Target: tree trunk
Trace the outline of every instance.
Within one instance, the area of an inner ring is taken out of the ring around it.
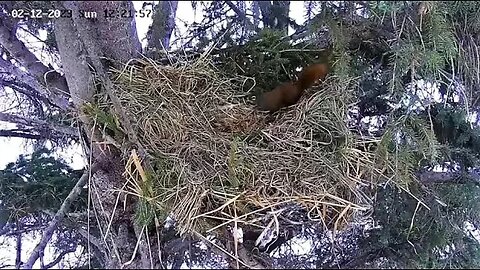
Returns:
[[[155,6],[154,11],[153,21],[149,32],[148,43],[150,48],[154,48],[158,50],[162,50],[164,49],[168,51],[170,48],[170,44],[171,36],[175,26],[175,19],[178,5],[178,1],[163,1]]]
[[[99,224],[91,224],[102,228],[105,235],[98,235],[94,237],[104,238],[101,249],[106,251],[104,260],[106,268],[144,268],[143,256],[137,256],[134,252],[137,239],[132,221],[134,205],[130,195],[128,203],[126,196],[122,196],[113,190],[121,190],[125,182],[123,175],[124,165],[120,150],[110,145],[101,148],[99,142],[103,140],[99,128],[82,112],[86,102],[94,102],[95,84],[94,77],[90,70],[93,63],[97,73],[106,72],[96,64],[101,57],[106,57],[116,61],[113,63],[124,63],[137,56],[141,48],[136,33],[134,19],[106,19],[101,16],[95,20],[81,18],[75,14],[81,10],[102,10],[107,9],[116,10],[129,9],[133,8],[130,2],[116,2],[112,1],[92,2],[82,1],[80,2],[64,2],[62,8],[73,10],[74,14],[73,18],[64,18],[55,21],[55,34],[67,83],[78,117],[89,140],[93,142],[88,150],[92,158],[90,162],[99,164],[99,169],[88,182],[91,193],[93,206],[99,214]],[[130,261],[129,265],[123,265]],[[127,206],[124,210],[123,205]]]
[[[97,19],[94,21],[74,16],[80,22],[84,23],[89,26],[90,36],[95,42],[97,42],[103,55],[98,57],[104,57],[125,63],[134,57],[138,56],[141,51],[141,44],[138,38],[135,19],[125,18],[105,18],[105,16],[99,15]],[[105,9],[119,11],[128,10],[126,11],[134,10],[131,1],[77,1],[78,10],[92,10],[101,12]]]

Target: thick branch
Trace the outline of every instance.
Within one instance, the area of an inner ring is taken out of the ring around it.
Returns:
[[[175,26],[175,19],[178,5],[178,1],[165,1],[165,5],[169,5],[164,9],[169,10],[168,15],[165,26],[166,27],[165,32],[165,36],[163,40],[165,48],[168,50],[170,49],[170,43],[171,35]]]
[[[275,18],[273,22],[275,28],[280,30],[285,32],[283,33],[287,34],[288,32],[288,27],[290,22],[294,22],[289,18],[290,1],[273,1],[272,11],[271,15],[276,16],[273,18]],[[296,23],[295,26],[297,26]]]
[[[258,1],[253,1],[252,5],[253,19],[253,24],[255,27],[255,29],[258,29],[260,20],[260,9],[258,3]]]
[[[28,139],[32,139],[36,140],[43,139],[49,139],[44,136],[43,136],[36,134],[29,133],[25,133],[25,131],[7,130],[0,130],[0,137],[12,137]]]
[[[56,106],[62,109],[66,110],[70,107],[68,101],[64,95],[59,95],[55,94],[50,91],[43,85],[39,83],[38,78],[34,78],[28,73],[22,70],[9,61],[7,61],[0,57],[0,70],[2,70],[8,74],[13,75],[16,80],[22,84],[28,85],[30,89],[34,90],[38,95],[47,100]]]
[[[464,174],[463,176],[461,172],[438,172],[426,171],[428,172],[423,172],[418,175],[420,182],[427,184],[453,183],[462,184],[468,183],[470,182],[480,186],[480,173],[473,171]]]
[[[289,14],[290,1],[273,1],[273,4],[268,1],[258,1],[259,6],[262,14],[262,20],[265,28],[271,28],[279,30],[287,34],[288,26],[289,23],[293,23],[293,21],[289,19],[288,12]],[[297,24],[292,24],[295,26]]]
[[[149,163],[146,151],[139,141],[130,121],[130,120],[122,106],[119,98],[114,94],[114,86],[108,75],[104,69],[102,64],[99,58],[102,54],[96,39],[94,39],[89,31],[88,21],[84,21],[79,17],[74,17],[74,21],[76,24],[79,35],[84,44],[86,49],[100,80],[101,80],[106,92],[111,100],[116,113],[120,116],[121,125],[125,127],[129,141],[136,145],[141,158],[145,160],[145,165],[148,169]],[[64,4],[65,7],[78,13],[79,8],[74,2],[66,1]]]
[[[99,49],[104,57],[124,63],[137,56],[142,52],[141,44],[137,36],[135,17],[131,18],[106,18],[100,15],[96,20],[94,27],[89,27],[90,35],[96,38],[96,41],[99,45]],[[74,14],[73,18],[76,23],[81,21],[81,24],[90,23],[87,19],[82,20],[78,20],[78,10],[102,10],[106,9],[115,10],[133,10],[133,5],[131,1],[67,1],[63,1],[63,6],[68,9],[73,10]],[[75,2],[74,6],[79,7],[74,10],[69,7],[73,2]]]
[[[82,111],[85,102],[91,102],[92,100],[95,89],[94,84],[94,78],[90,70],[84,53],[84,49],[74,25],[72,18],[65,18],[61,20],[55,20],[55,35],[68,84],[70,90],[73,103],[78,112],[83,112]],[[93,126],[90,120],[85,114],[79,113],[80,120],[86,125],[86,129],[90,130]]]
[[[71,205],[78,197],[82,190],[82,188],[86,183],[90,176],[94,174],[100,167],[99,163],[94,163],[90,169],[85,171],[67,197],[62,204],[60,208],[55,215],[45,230],[39,243],[34,249],[27,261],[22,267],[24,269],[31,269],[43,251],[53,235],[54,231],[58,226],[63,219],[66,213],[68,212]]]
[[[0,15],[0,44],[24,67],[40,82],[45,85],[56,94],[68,93],[68,87],[65,78],[57,72],[49,68],[40,62],[33,53],[29,51],[27,47],[17,38],[14,31],[12,31],[13,27],[13,22],[11,22],[9,18],[4,15]]]
[[[50,123],[46,121],[34,119],[30,119],[19,116],[14,115],[0,112],[0,121],[3,121],[11,123],[18,124],[31,127],[38,130],[39,134],[43,130],[48,130],[74,137],[78,136],[77,130],[75,128],[66,126],[61,126]]]
[[[273,27],[273,21],[271,9],[272,9],[272,3],[271,5],[270,1],[257,1],[261,11],[263,24],[263,28],[268,28]]]

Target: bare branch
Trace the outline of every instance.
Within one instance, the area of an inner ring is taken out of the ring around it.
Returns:
[[[11,231],[10,225],[11,226],[9,223],[6,223],[0,230],[0,236],[4,235]]]
[[[82,237],[83,237],[89,242],[97,248],[105,257],[104,259],[106,258],[107,254],[107,252],[102,241],[88,232],[88,231],[82,228],[78,228],[77,230]]]
[[[48,99],[39,95],[37,91],[33,90],[32,88],[25,84],[21,82],[13,80],[12,81],[6,80],[0,77],[0,85],[7,86],[19,94],[23,94],[24,98],[30,102],[31,104],[24,104],[23,100],[19,100],[19,102],[28,107],[27,112],[34,111],[35,116],[42,118],[44,117],[44,109],[42,103],[47,106],[54,105]],[[34,107],[31,111],[30,109],[30,105]]]
[[[7,224],[1,229],[0,230],[0,236],[10,237],[11,236],[16,236],[20,234],[27,233],[34,231],[42,230],[45,227],[42,225],[22,225],[22,228],[13,227],[13,228]]]
[[[6,122],[18,124],[31,127],[35,129],[41,133],[42,130],[47,130],[56,132],[67,135],[73,137],[77,137],[78,135],[76,128],[65,126],[61,126],[50,123],[46,121],[34,119],[30,119],[23,117],[11,114],[0,112],[0,121],[4,121]]]
[[[43,252],[47,244],[50,240],[55,230],[63,219],[65,215],[69,210],[71,204],[77,199],[81,192],[83,187],[86,183],[90,176],[94,174],[100,167],[99,163],[94,163],[90,169],[87,169],[77,182],[76,184],[62,204],[60,208],[55,215],[44,231],[41,239],[38,245],[34,249],[31,254],[26,263],[22,265],[22,269],[31,269],[39,257]]]

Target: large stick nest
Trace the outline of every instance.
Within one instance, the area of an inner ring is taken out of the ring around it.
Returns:
[[[131,62],[121,70],[113,70],[115,93],[120,99],[140,141],[151,157],[153,172],[149,172],[143,179],[130,170],[128,174],[136,192],[148,205],[153,206],[155,214],[172,215],[181,234],[196,231],[207,232],[229,225],[248,225],[263,228],[293,205],[304,210],[304,217],[319,222],[328,228],[343,226],[356,211],[365,209],[369,206],[358,187],[360,183],[369,183],[381,176],[382,172],[373,167],[375,154],[361,147],[364,143],[348,129],[346,122],[350,97],[349,82],[337,83],[333,75],[319,86],[309,89],[299,103],[277,113],[272,121],[266,121],[267,115],[248,103],[239,93],[243,78],[226,78],[203,58],[192,63],[178,64],[174,66],[162,66],[148,59]],[[100,103],[100,107],[111,111],[111,103],[103,99]]]

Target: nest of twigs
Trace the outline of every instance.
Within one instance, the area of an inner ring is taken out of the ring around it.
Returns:
[[[358,188],[359,183],[370,183],[383,174],[372,167],[376,154],[361,146],[365,143],[347,128],[347,112],[350,93],[347,82],[338,83],[333,76],[318,87],[308,90],[299,103],[275,114],[271,120],[266,122],[267,114],[260,111],[238,94],[244,78],[227,78],[214,68],[205,57],[194,62],[165,67],[150,60],[140,60],[128,63],[123,70],[113,70],[115,92],[128,116],[141,143],[151,158],[153,172],[145,172],[143,178],[132,172],[128,173],[137,193],[150,208],[153,215],[170,215],[176,222],[176,228],[181,233],[196,231],[206,233],[227,226],[252,226],[262,228],[278,218],[286,208],[294,205],[303,209],[306,218],[318,222],[329,228],[338,228],[344,225],[356,211],[369,207]],[[104,108],[111,106],[108,101],[99,104]]]

